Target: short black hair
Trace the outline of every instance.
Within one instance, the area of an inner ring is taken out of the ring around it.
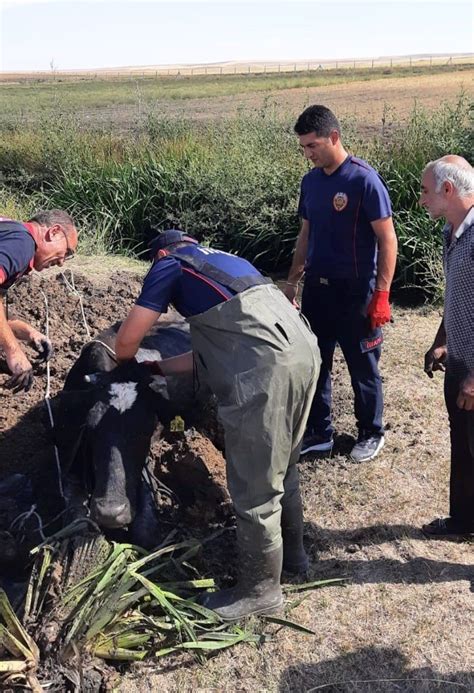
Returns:
[[[41,226],[50,227],[59,224],[64,227],[69,231],[75,228],[75,224],[71,216],[63,210],[59,209],[53,209],[51,210],[41,210],[34,214],[28,221],[36,223]]]
[[[341,129],[339,121],[330,109],[322,105],[314,105],[305,109],[298,118],[293,129],[297,135],[305,135],[314,132],[319,137],[329,137],[331,132],[335,130],[341,135]]]

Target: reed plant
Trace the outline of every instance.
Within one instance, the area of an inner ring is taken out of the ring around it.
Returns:
[[[86,532],[83,518],[68,525],[31,551],[35,558],[24,601],[21,621],[14,612],[5,593],[0,589],[0,686],[14,683],[27,684],[36,692],[43,690],[39,682],[49,678],[46,687],[62,690],[63,675],[72,681],[85,674],[85,669],[95,667],[94,658],[118,662],[137,662],[187,652],[203,664],[208,655],[239,644],[262,645],[273,636],[266,630],[266,622],[314,636],[315,632],[300,624],[281,616],[264,617],[263,627],[257,628],[256,622],[226,623],[214,612],[199,604],[197,597],[200,592],[215,588],[214,579],[201,577],[193,563],[202,546],[195,539],[171,543],[174,532],[151,553],[131,544],[110,543],[100,534]],[[345,582],[341,577],[288,586],[288,595]],[[299,603],[298,599],[286,606],[288,613]]]
[[[298,230],[297,206],[300,178],[309,167],[301,155],[292,128],[294,116],[284,115],[268,102],[263,109],[248,113],[238,112],[234,118],[203,123],[195,120],[161,118],[154,108],[143,108],[133,132],[119,132],[109,128],[93,129],[66,112],[42,113],[41,128],[13,127],[0,131],[0,166],[3,177],[0,199],[28,200],[28,206],[66,207],[77,219],[82,229],[83,248],[90,252],[141,253],[152,232],[176,226],[217,247],[244,256],[266,272],[283,272],[288,267]],[[440,232],[418,208],[420,174],[426,162],[448,152],[472,155],[472,102],[463,94],[455,104],[443,104],[434,113],[415,108],[406,123],[393,123],[388,137],[383,131],[370,138],[360,136],[357,122],[345,123],[344,140],[349,149],[374,165],[387,182],[394,208],[394,218],[400,241],[397,287],[419,286],[427,298],[437,298],[440,290],[436,259],[439,255]]]

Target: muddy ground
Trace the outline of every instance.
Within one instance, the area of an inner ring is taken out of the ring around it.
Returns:
[[[59,403],[54,397],[61,389],[66,375],[86,342],[101,331],[125,317],[141,287],[140,274],[124,271],[111,271],[107,274],[69,267],[64,271],[52,271],[24,279],[9,292],[8,309],[11,317],[21,317],[44,332],[48,313],[49,334],[56,352],[50,366],[50,387],[53,418]],[[232,517],[225,485],[224,461],[221,453],[210,440],[209,435],[222,448],[221,438],[216,424],[214,412],[209,410],[198,417],[198,428],[182,433],[160,435],[157,429],[150,452],[151,469],[172,493],[172,508],[167,507],[165,525],[178,521],[177,510],[185,510],[185,519],[190,525],[197,523],[204,530],[217,523],[227,523]],[[37,366],[32,390],[26,394],[12,395],[5,390],[1,390],[2,405],[0,409],[0,479],[13,472],[26,474],[32,478],[41,516],[47,521],[61,510],[59,491],[49,418],[44,401],[47,384],[45,366]],[[50,494],[44,495],[44,488],[52,489]],[[170,527],[163,527],[164,535]],[[1,374],[0,381],[8,377]],[[28,355],[35,354],[27,348]],[[167,317],[174,318],[170,311]]]
[[[342,358],[336,359],[334,405],[337,432],[335,454],[329,459],[304,458],[299,465],[305,509],[305,543],[311,558],[310,579],[346,577],[346,584],[303,593],[303,599],[287,598],[286,616],[316,631],[314,637],[273,626],[273,640],[260,648],[244,645],[220,654],[201,667],[185,656],[121,668],[121,693],[149,691],[294,691],[369,692],[474,690],[474,554],[472,542],[456,540],[428,540],[419,529],[422,523],[448,511],[449,438],[440,377],[428,381],[422,370],[422,359],[439,323],[439,311],[395,309],[395,323],[387,328],[381,366],[385,389],[387,444],[377,460],[361,465],[350,464],[347,455],[355,436],[350,384]],[[43,501],[47,500],[44,488],[54,488],[54,467],[51,449],[42,421],[45,375],[39,373],[30,394],[13,396],[0,389],[1,405],[0,478],[13,471],[40,470]],[[44,329],[45,307],[40,288],[48,295],[51,335],[56,347],[51,384],[53,394],[61,388],[64,375],[87,338],[78,300],[60,275],[44,272],[12,292],[12,304],[39,328]],[[122,270],[121,261],[90,260],[72,266],[76,286],[82,293],[86,318],[93,333],[124,316],[140,288],[140,273]],[[191,506],[184,515],[175,516],[187,532],[202,535],[226,524],[226,533],[205,547],[203,560],[208,574],[225,585],[235,572],[232,522],[217,516],[205,517],[204,506]],[[223,459],[216,447],[202,437],[193,439],[195,457],[209,465],[219,487],[223,481]],[[43,486],[48,473],[51,486]],[[164,460],[164,450],[155,459]]]

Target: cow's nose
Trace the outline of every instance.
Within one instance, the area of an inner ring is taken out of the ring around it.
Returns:
[[[131,523],[133,518],[129,501],[121,502],[112,502],[105,499],[93,498],[91,504],[91,514],[93,519],[102,527],[110,529],[117,529],[125,527]]]

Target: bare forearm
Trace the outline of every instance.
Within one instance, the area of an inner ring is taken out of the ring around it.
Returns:
[[[30,325],[23,321],[15,319],[16,320],[9,320],[8,323],[13,333],[17,339],[24,341],[28,341],[30,340],[33,329]]]
[[[144,337],[159,318],[160,313],[135,305],[130,312],[118,331],[115,343],[115,351],[118,362],[124,362],[134,358]]]
[[[445,346],[446,344],[447,338],[444,323],[444,316],[434,338],[433,347]]]
[[[5,311],[2,303],[0,301],[0,348],[8,355],[20,349],[18,342],[12,329],[6,318]]]
[[[187,374],[193,371],[193,352],[189,351],[181,355],[165,359],[159,362],[160,368],[164,376],[171,375]]]
[[[295,250],[290,271],[288,275],[288,282],[296,283],[301,280],[304,273],[308,247],[309,221],[305,220],[302,220],[301,229],[296,243]]]
[[[397,239],[394,232],[394,234],[379,241],[377,268],[376,289],[383,291],[390,291],[391,285],[395,271],[397,255]]]
[[[120,363],[128,361],[134,358],[139,348],[140,342],[142,340],[125,340],[121,338],[119,333],[117,336],[115,344],[115,350],[117,361]]]

